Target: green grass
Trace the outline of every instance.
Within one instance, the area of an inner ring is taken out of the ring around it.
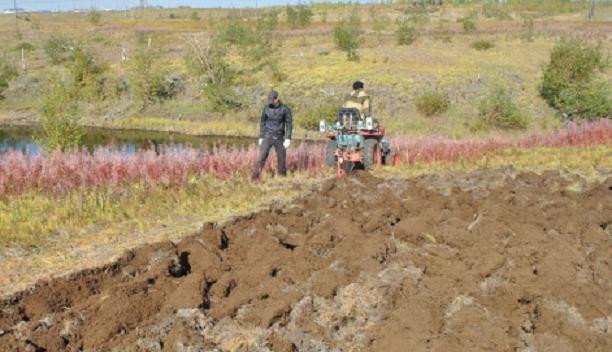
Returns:
[[[304,191],[311,184],[317,180],[298,175],[283,179],[276,179],[262,183],[252,183],[245,179],[223,181],[207,177],[191,179],[187,186],[178,188],[147,190],[138,185],[127,186],[110,191],[101,190],[88,192],[75,191],[62,196],[43,194],[35,192],[15,198],[0,200],[0,246],[21,246],[35,248],[46,248],[58,235],[70,241],[73,237],[78,241],[84,229],[93,239],[101,232],[119,234],[137,231],[143,232],[161,224],[170,228],[177,222],[189,218],[195,221],[220,221],[229,217],[254,211],[273,200],[277,201],[287,201]]]

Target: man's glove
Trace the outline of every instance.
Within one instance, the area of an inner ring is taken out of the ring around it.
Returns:
[[[261,145],[263,141],[263,139],[261,138],[259,138],[258,143],[258,145]]]
[[[285,149],[289,147],[290,145],[290,139],[285,139],[283,145]]]

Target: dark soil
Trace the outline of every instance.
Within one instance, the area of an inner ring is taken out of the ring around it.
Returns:
[[[365,173],[322,184],[319,189],[288,207],[282,206],[219,226],[210,223],[199,234],[176,243],[159,243],[134,250],[114,264],[39,284],[0,303],[0,351],[612,351],[612,177],[601,183],[588,184],[577,177],[562,177],[557,173],[521,175],[510,169],[441,176],[435,175],[408,180],[382,180]]]

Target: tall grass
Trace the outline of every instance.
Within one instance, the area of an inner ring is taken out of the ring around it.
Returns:
[[[504,149],[519,148],[523,149],[539,147],[549,147],[556,148],[574,146],[586,146],[602,144],[612,144],[612,121],[606,119],[591,123],[579,124],[570,124],[565,128],[558,131],[540,132],[533,133],[516,138],[508,137],[494,137],[483,139],[474,138],[456,139],[439,136],[430,136],[418,138],[404,137],[394,138],[391,142],[393,147],[399,150],[402,161],[410,164],[446,161],[456,161],[461,159],[472,160],[479,158],[487,153]]]

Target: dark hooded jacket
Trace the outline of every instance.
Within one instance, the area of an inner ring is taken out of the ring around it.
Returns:
[[[267,103],[262,112],[260,124],[260,138],[275,139],[291,139],[292,133],[292,113],[289,107],[281,102],[277,107]]]

